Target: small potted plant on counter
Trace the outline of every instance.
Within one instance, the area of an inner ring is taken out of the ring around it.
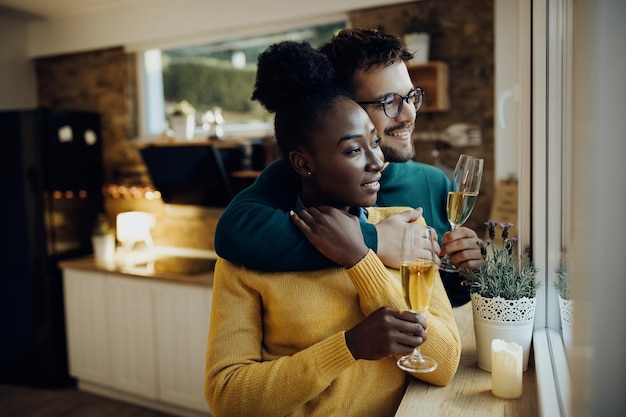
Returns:
[[[524,261],[516,256],[516,238],[509,238],[509,231],[514,225],[491,221],[485,223],[488,229],[490,239],[485,242],[478,242],[485,262],[481,267],[475,270],[463,268],[462,272],[469,287],[472,305],[478,362],[478,367],[491,372],[491,340],[501,339],[507,342],[514,342],[523,347],[523,370],[527,369],[535,312],[537,289],[539,285],[535,280],[538,271],[531,260]],[[496,228],[501,229],[501,243],[496,242]]]
[[[175,103],[170,114],[170,126],[174,134],[174,139],[183,139],[190,140],[194,138],[195,122],[195,108],[186,100],[182,100],[181,102]]]
[[[114,229],[110,225],[107,217],[104,213],[100,213],[98,216],[93,228],[91,236],[92,246],[95,261],[99,266],[108,267],[113,267],[115,262],[115,250],[116,242]]]

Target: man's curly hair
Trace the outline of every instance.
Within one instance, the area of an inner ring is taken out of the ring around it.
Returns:
[[[344,88],[353,93],[356,89],[355,73],[359,70],[367,71],[373,68],[389,66],[399,61],[407,62],[413,58],[413,54],[407,50],[402,40],[396,36],[377,29],[344,29],[336,34],[330,41],[320,47],[319,51],[328,56],[336,72],[337,83]]]

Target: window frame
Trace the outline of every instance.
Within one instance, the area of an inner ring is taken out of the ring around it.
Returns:
[[[532,189],[532,246],[534,259],[539,270],[537,278],[542,284],[538,297],[533,343],[539,400],[539,415],[565,417],[571,415],[570,404],[570,376],[560,326],[558,298],[554,285],[558,265],[563,247],[569,245],[570,212],[568,208],[571,195],[568,175],[571,163],[571,117],[572,67],[571,0],[532,0],[532,135],[531,154],[532,166],[530,170]]]

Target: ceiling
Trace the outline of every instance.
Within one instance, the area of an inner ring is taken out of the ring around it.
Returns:
[[[87,13],[107,9],[114,8],[146,0],[0,0],[0,13],[9,13],[13,12],[28,17],[35,19],[55,19]]]

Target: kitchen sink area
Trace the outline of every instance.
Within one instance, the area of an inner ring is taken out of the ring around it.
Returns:
[[[168,273],[194,275],[212,271],[215,264],[215,259],[185,257],[181,256],[164,256],[158,258],[153,261],[143,264],[134,266],[134,268],[142,268],[154,270],[154,273]]]
[[[107,264],[97,262],[93,256],[89,256],[63,261],[58,265],[62,268],[70,268],[85,271],[112,273],[118,274],[122,276],[165,281],[173,281],[211,287],[213,279],[213,271],[218,255],[212,250],[199,249],[168,246],[155,246],[150,248],[140,248],[132,250],[129,254],[124,253],[124,249],[118,246],[114,262]]]
[[[125,256],[123,255],[116,260],[117,266],[114,268],[122,272],[131,274],[165,276],[185,276],[192,278],[195,276],[212,273],[218,255],[212,250],[207,250],[166,246],[153,246],[155,247],[138,249]]]

